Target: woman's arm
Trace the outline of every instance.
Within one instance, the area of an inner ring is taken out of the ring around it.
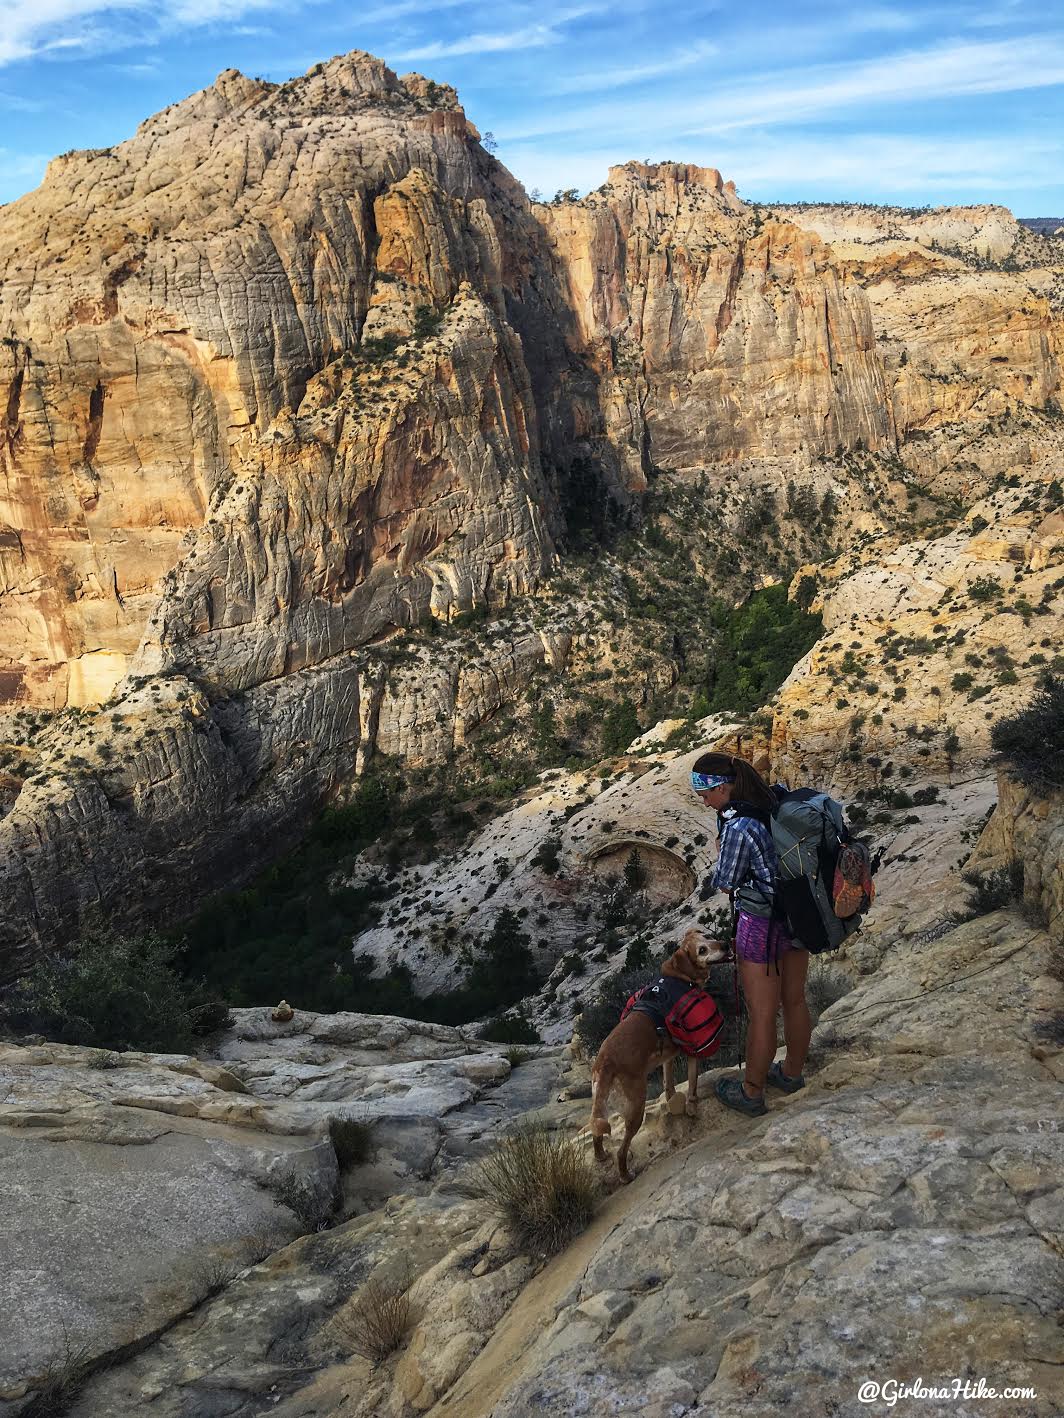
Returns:
[[[751,848],[748,838],[737,820],[726,822],[721,834],[718,860],[710,881],[713,890],[732,891],[745,882],[750,874],[751,860]]]

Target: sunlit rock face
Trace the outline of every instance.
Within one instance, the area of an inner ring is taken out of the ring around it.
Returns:
[[[339,606],[344,620],[362,618],[343,596],[381,564],[384,577],[415,571],[412,616],[426,609],[435,585],[435,610],[529,588],[552,549],[538,477],[539,445],[523,346],[506,324],[504,278],[517,290],[537,228],[515,183],[480,147],[452,92],[414,76],[400,82],[380,61],[356,52],[279,87],[226,71],[213,86],[147,121],[132,139],[112,149],[67,155],[52,163],[43,185],[0,215],[0,386],[6,391],[0,498],[0,639],[5,700],[53,705],[104,700],[129,666],[169,569],[202,557],[204,524],[239,520],[248,557],[283,563],[264,581],[246,561],[212,577],[211,599],[232,604],[222,619],[240,620],[254,580],[260,597]],[[459,327],[399,390],[365,389],[358,418],[344,417],[335,360],[367,340],[382,340],[368,384],[388,382],[387,344],[410,331],[419,306],[429,316],[449,309],[462,286],[467,294]],[[290,650],[293,664],[320,658],[324,625]],[[204,617],[194,573],[176,589],[192,619]],[[271,539],[271,513],[285,522],[282,550]],[[255,650],[243,678],[272,655]],[[461,546],[439,552],[452,535]],[[329,366],[335,377],[312,383]]]
[[[698,466],[723,457],[833,450],[838,444],[893,447],[895,434],[869,303],[862,287],[837,268],[830,249],[815,233],[750,212],[715,170],[674,164],[652,167],[631,163],[611,169],[607,185],[580,204],[537,208],[549,232],[575,318],[577,336],[592,351],[603,372],[603,400],[611,432],[630,448],[633,477],[643,444],[649,440],[656,461],[667,466]]]
[[[742,457],[817,456],[840,447],[891,450],[911,431],[994,412],[1011,401],[1041,406],[1060,384],[1050,276],[1028,251],[1023,271],[974,269],[1038,242],[1001,208],[946,209],[918,217],[853,208],[749,208],[713,168],[633,163],[611,169],[607,184],[581,201],[530,207],[519,186],[479,143],[453,92],[355,51],[278,87],[226,70],[211,87],[147,120],[127,143],[55,159],[41,187],[0,212],[0,695],[5,703],[92,705],[105,699],[127,671],[159,599],[163,576],[181,562],[163,625],[202,617],[200,577],[186,571],[196,549],[216,603],[208,619],[246,624],[248,597],[281,601],[296,664],[312,661],[327,649],[335,614],[346,622],[372,598],[366,579],[409,575],[416,585],[394,589],[392,621],[530,588],[552,554],[553,491],[542,484],[543,461],[562,470],[575,457],[594,457],[616,490],[641,488],[653,467],[700,467]],[[461,337],[433,361],[424,316],[416,328],[418,374],[404,372],[397,388],[390,340],[413,334],[419,308],[439,316],[465,291]],[[238,527],[236,563],[222,577],[195,534],[210,523]],[[487,449],[460,426],[461,413],[494,427]],[[238,650],[246,679],[277,647]],[[345,353],[365,366],[349,378],[335,368]],[[345,628],[344,640],[369,638],[381,627]],[[250,590],[256,556],[272,569]],[[438,423],[449,420],[449,448],[439,446]],[[276,517],[286,520],[279,568]]]

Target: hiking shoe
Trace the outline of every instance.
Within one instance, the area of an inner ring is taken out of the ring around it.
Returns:
[[[782,1064],[774,1061],[769,1070],[767,1076],[767,1082],[787,1094],[793,1094],[805,1086],[804,1074],[792,1079],[783,1073]]]
[[[741,1081],[736,1078],[726,1078],[717,1080],[716,1093],[720,1101],[727,1107],[750,1116],[759,1116],[767,1114],[768,1110],[762,1098],[757,1099],[751,1098],[747,1095]]]

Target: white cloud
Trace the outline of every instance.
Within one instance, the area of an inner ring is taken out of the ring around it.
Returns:
[[[395,4],[385,4],[362,10],[357,14],[357,23],[360,27],[385,23],[393,26],[397,20],[415,16],[433,15],[444,9],[454,9],[476,4],[478,0],[396,0]],[[351,33],[353,28],[352,19],[346,18],[341,26],[329,26],[335,32]]]
[[[608,90],[638,83],[653,78],[671,75],[698,65],[719,53],[718,45],[710,42],[696,42],[686,49],[675,51],[659,60],[582,72],[560,78],[549,85],[549,92],[559,94]]]
[[[0,0],[0,66],[58,51],[81,48],[99,51],[146,43],[152,36],[146,32],[149,25],[164,32],[180,28],[192,28],[219,21],[234,21],[250,11],[279,7],[283,0]],[[134,20],[138,33],[134,35],[114,23],[118,15]]]
[[[31,185],[36,185],[43,176],[49,158],[42,154],[26,154],[16,153],[4,148],[0,148],[0,181],[22,184],[24,191]]]
[[[551,25],[535,24],[514,31],[494,33],[474,33],[457,40],[444,42],[435,42],[402,51],[394,57],[400,61],[430,60],[470,54],[491,53],[542,46],[559,42],[562,37]]]
[[[992,192],[1021,188],[1034,189],[1056,185],[1064,144],[1062,139],[972,136],[932,138],[872,133],[855,133],[817,137],[735,139],[732,145],[719,148],[719,163],[734,177],[740,190],[771,197],[773,187],[795,193],[800,183],[820,193],[830,189],[857,197],[918,191],[941,202],[980,201]]]
[[[714,101],[703,108],[704,121],[713,129],[806,118],[872,102],[907,103],[956,96],[1031,89],[1064,83],[1064,44],[1058,37],[1044,36],[995,42],[960,42],[871,59],[851,64],[825,66],[808,82],[789,80],[786,73],[767,77],[765,82]]]
[[[620,98],[616,102],[579,105],[509,127],[498,122],[499,137],[514,140],[589,130],[638,137],[650,133],[660,142],[678,134],[721,133],[740,127],[786,125],[873,105],[902,105],[981,93],[1030,90],[1064,83],[1064,39],[1053,34],[1005,41],[953,43],[858,61],[751,74],[739,84],[715,86],[709,97]]]
[[[165,6],[167,17],[176,25],[193,27],[223,21],[232,21],[251,11],[276,8],[280,0],[175,0]]]
[[[450,41],[438,41],[401,51],[393,56],[398,61],[431,60],[471,54],[493,53],[539,47],[560,43],[564,37],[560,32],[559,27],[590,14],[601,13],[605,7],[601,4],[590,4],[561,11],[545,21],[525,25],[514,30],[491,33],[478,32]]]
[[[47,106],[43,101],[39,100],[28,99],[22,96],[0,91],[0,109],[6,109],[14,111],[30,113],[38,113],[44,111]]]
[[[55,30],[85,20],[105,8],[105,0],[0,0],[0,65],[28,57],[47,48],[74,37],[69,34],[56,34]],[[140,0],[115,0],[113,9],[134,9]]]

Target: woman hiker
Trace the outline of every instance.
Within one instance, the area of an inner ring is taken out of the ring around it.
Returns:
[[[811,1020],[804,990],[810,954],[791,940],[785,919],[774,912],[778,860],[768,821],[776,802],[773,790],[745,759],[714,752],[701,755],[692,766],[691,783],[698,797],[718,814],[719,858],[708,885],[710,891],[727,890],[738,913],[735,945],[739,974],[749,1016],[744,1078],[719,1079],[716,1093],[725,1106],[754,1117],[767,1113],[764,1094],[766,1083],[791,1094],[804,1086],[803,1070],[809,1047]],[[773,1062],[777,1036],[777,1016],[782,1002],[786,1055],[782,1063]]]

